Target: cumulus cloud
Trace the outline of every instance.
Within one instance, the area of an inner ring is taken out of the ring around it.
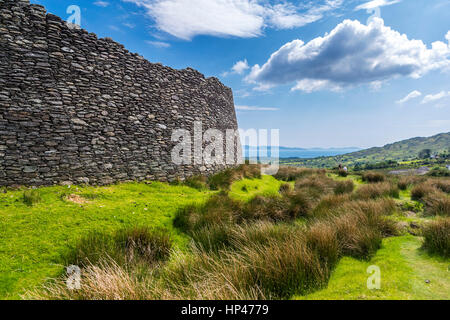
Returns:
[[[231,74],[237,74],[241,75],[247,70],[250,68],[246,59],[245,60],[239,61],[235,63],[229,72],[228,71],[223,73],[222,76],[226,77],[227,76]]]
[[[307,43],[297,39],[287,43],[274,53],[264,65],[254,65],[246,80],[261,86],[271,86],[296,82],[293,90],[302,90],[308,92],[325,89],[336,90],[363,83],[374,83],[401,76],[408,76],[414,78],[418,78],[432,70],[450,69],[450,44],[439,41],[434,42],[429,49],[421,40],[411,40],[406,36],[384,25],[384,20],[375,17],[368,25],[363,25],[359,21],[345,20],[334,28],[329,34],[314,39]],[[445,38],[450,42],[450,31]]]
[[[425,104],[439,100],[444,98],[450,96],[450,91],[448,92],[444,91],[440,91],[442,92],[433,95],[433,94],[426,95],[424,98],[422,102],[422,104]]]
[[[146,0],[123,0],[137,5],[144,8],[149,16],[155,21],[157,28],[174,36],[188,41],[197,35],[231,36],[247,38],[260,36],[265,28],[269,27],[273,28],[286,29],[303,26],[321,19],[326,12],[339,8],[344,0],[321,0],[301,8],[289,2],[284,1],[273,4],[266,0]]]
[[[392,1],[386,0],[373,0],[360,5],[355,8],[355,10],[369,10],[384,6],[387,6],[401,2],[401,0],[390,0]]]
[[[245,111],[276,111],[280,109],[276,108],[264,107],[248,106],[236,106],[235,108],[236,110]]]
[[[94,2],[93,4],[100,7],[108,7],[110,3],[108,2],[99,0],[99,1]]]
[[[414,90],[402,99],[399,100],[395,103],[399,104],[403,104],[410,100],[421,96],[423,94],[420,91]]]

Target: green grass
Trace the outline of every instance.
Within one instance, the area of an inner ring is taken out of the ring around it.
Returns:
[[[147,183],[130,183],[101,187],[47,187],[39,189],[40,200],[31,206],[24,203],[24,190],[9,191],[5,194],[0,193],[0,299],[18,299],[25,291],[41,284],[48,278],[58,277],[64,270],[64,258],[76,245],[80,240],[93,232],[111,233],[127,227],[142,226],[150,226],[155,229],[168,230],[176,248],[185,249],[190,240],[187,235],[173,227],[173,218],[178,209],[192,202],[202,203],[216,191],[198,190],[185,186],[174,186],[157,182]],[[260,179],[245,179],[237,182],[231,187],[230,196],[236,200],[248,200],[259,194],[276,194],[282,182],[278,181],[270,176],[265,176]],[[82,197],[84,203],[74,203],[66,199],[72,193]]]
[[[107,187],[49,187],[40,189],[41,201],[30,207],[23,202],[23,191],[10,191],[0,196],[0,299],[16,299],[26,290],[43,283],[46,278],[58,276],[63,270],[63,258],[76,244],[79,239],[93,231],[111,232],[130,226],[151,226],[152,228],[168,230],[176,246],[182,248],[190,241],[187,236],[172,227],[173,216],[178,208],[193,201],[205,201],[212,191],[200,191],[182,186],[171,186],[162,183],[154,182],[149,185],[133,183],[115,185]],[[65,194],[78,194],[88,201],[82,205],[65,200]]]
[[[235,182],[232,186],[230,192],[230,197],[235,200],[247,201],[253,198],[257,195],[262,195],[267,196],[274,195],[278,194],[279,188],[284,183],[280,181],[271,176],[263,176],[262,179],[245,179]]]
[[[449,266],[450,260],[430,256],[421,250],[422,239],[408,235],[406,236],[384,239],[382,247],[370,261],[362,261],[352,258],[346,257],[341,260],[332,275],[327,288],[306,296],[296,296],[295,299],[309,299],[313,300],[326,299],[349,300],[381,299],[385,300],[408,299],[450,299],[450,287]],[[367,285],[367,280],[370,275],[367,272],[367,267],[377,265],[381,271],[381,290],[368,290]]]
[[[130,183],[101,187],[48,187],[38,189],[40,201],[33,201],[32,205],[26,203],[23,190],[0,193],[0,299],[17,299],[26,291],[42,284],[49,278],[58,277],[64,270],[64,257],[76,247],[80,240],[93,232],[99,232],[112,234],[127,227],[146,226],[159,230],[166,230],[172,239],[175,248],[186,250],[191,239],[188,235],[173,227],[173,219],[178,209],[190,203],[202,203],[217,191],[198,190],[182,185],[175,186],[157,182],[149,183]],[[342,259],[333,273],[327,288],[308,295],[294,297],[301,299],[450,299],[450,279],[448,272],[450,261],[442,258],[431,257],[421,250],[422,239],[408,235],[400,237],[384,239],[382,247],[370,261],[362,261],[347,257]],[[264,176],[260,179],[245,179],[234,182],[229,191],[230,197],[235,200],[248,201],[258,195],[277,195],[282,182],[270,176]],[[373,265],[380,266],[382,274],[382,289],[373,291],[366,288],[367,267]],[[405,217],[399,212],[391,217],[398,221],[415,222],[419,223],[429,219],[423,219],[421,213],[413,217]],[[328,175],[337,181],[352,179],[357,189],[364,184],[359,176],[353,175],[343,178],[333,174]],[[402,191],[397,202],[411,202],[410,190]],[[77,194],[82,201],[78,203],[72,202],[67,196]],[[305,220],[298,220],[297,223],[304,224]]]

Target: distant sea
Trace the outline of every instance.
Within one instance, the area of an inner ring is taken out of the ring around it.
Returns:
[[[310,148],[312,149],[304,148],[299,148],[279,147],[279,156],[281,159],[294,158],[304,158],[302,159],[310,158],[314,158],[340,155],[355,152],[363,149],[355,147],[339,148],[327,148],[329,149],[321,148]],[[255,154],[259,151],[261,157],[261,152],[265,152],[270,158],[270,147],[267,151],[267,147],[255,147],[243,146],[244,154],[245,158],[249,158],[250,152],[253,158]]]

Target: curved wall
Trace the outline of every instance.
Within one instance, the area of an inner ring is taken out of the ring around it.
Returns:
[[[47,14],[42,6],[29,4],[26,0],[0,0],[0,185],[47,185],[65,182],[75,183],[107,184],[119,181],[136,180],[169,180],[186,177],[200,172],[208,174],[224,168],[220,165],[174,165],[171,159],[171,151],[175,143],[171,142],[172,130],[182,128],[193,131],[195,121],[202,121],[203,129],[214,128],[221,130],[237,128],[232,92],[215,78],[207,78],[193,69],[177,70],[149,62],[140,56],[129,52],[121,45],[107,38],[99,40],[96,35],[83,30],[70,29],[58,16]]]

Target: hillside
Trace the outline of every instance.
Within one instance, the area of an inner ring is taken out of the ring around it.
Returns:
[[[450,132],[446,133],[442,133],[431,137],[417,137],[386,145],[383,147],[376,147],[347,154],[330,157],[324,157],[312,159],[291,159],[283,161],[281,163],[289,164],[304,165],[314,167],[333,167],[341,163],[347,165],[365,164],[372,163],[377,163],[385,161],[408,161],[416,159],[421,151],[425,149],[430,149],[432,154],[438,154],[450,150]]]

